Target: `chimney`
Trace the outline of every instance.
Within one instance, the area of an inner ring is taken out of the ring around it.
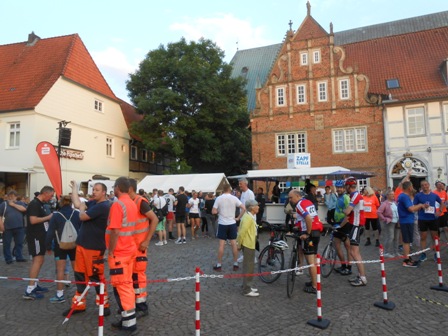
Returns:
[[[28,35],[27,47],[28,46],[33,46],[39,39],[40,41],[40,37],[35,34],[33,30],[32,33]]]

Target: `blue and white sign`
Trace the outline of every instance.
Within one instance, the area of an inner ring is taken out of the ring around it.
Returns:
[[[311,160],[310,153],[297,153],[293,154],[289,154],[288,156],[287,167],[288,169],[301,168],[310,168],[311,166]]]

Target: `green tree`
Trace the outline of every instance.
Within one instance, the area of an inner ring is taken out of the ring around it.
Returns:
[[[158,49],[150,51],[127,83],[130,98],[139,113],[144,115],[143,121],[133,125],[133,132],[139,136],[147,148],[159,155],[164,155],[179,160],[171,173],[180,173],[186,170],[197,173],[223,172],[227,174],[238,174],[244,172],[251,166],[251,143],[249,126],[249,117],[246,106],[245,80],[241,78],[230,78],[231,66],[223,61],[224,53],[212,41],[204,39],[188,43],[182,38],[179,42],[162,45]]]

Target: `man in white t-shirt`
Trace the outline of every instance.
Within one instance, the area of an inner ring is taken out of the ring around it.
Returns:
[[[174,195],[174,189],[170,188],[167,195],[166,193],[164,196],[168,203],[168,215],[166,216],[166,220],[168,228],[168,239],[171,240],[175,240],[175,238],[172,233],[173,228],[175,221],[174,208],[174,204],[176,201],[176,199]]]
[[[230,185],[226,185],[223,190],[223,194],[216,198],[212,211],[212,214],[218,214],[218,223],[217,238],[219,239],[218,262],[213,268],[216,271],[221,271],[221,266],[225,243],[229,239],[232,250],[234,262],[233,266],[233,270],[236,271],[239,269],[237,258],[238,258],[238,252],[236,243],[237,231],[237,227],[236,223],[245,212],[245,206],[239,199],[231,194],[231,189]],[[241,208],[240,215],[235,219],[235,213],[237,208]]]

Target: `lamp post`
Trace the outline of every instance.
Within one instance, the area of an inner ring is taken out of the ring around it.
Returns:
[[[443,171],[441,167],[440,166],[437,170],[438,178],[439,180],[441,176]]]

